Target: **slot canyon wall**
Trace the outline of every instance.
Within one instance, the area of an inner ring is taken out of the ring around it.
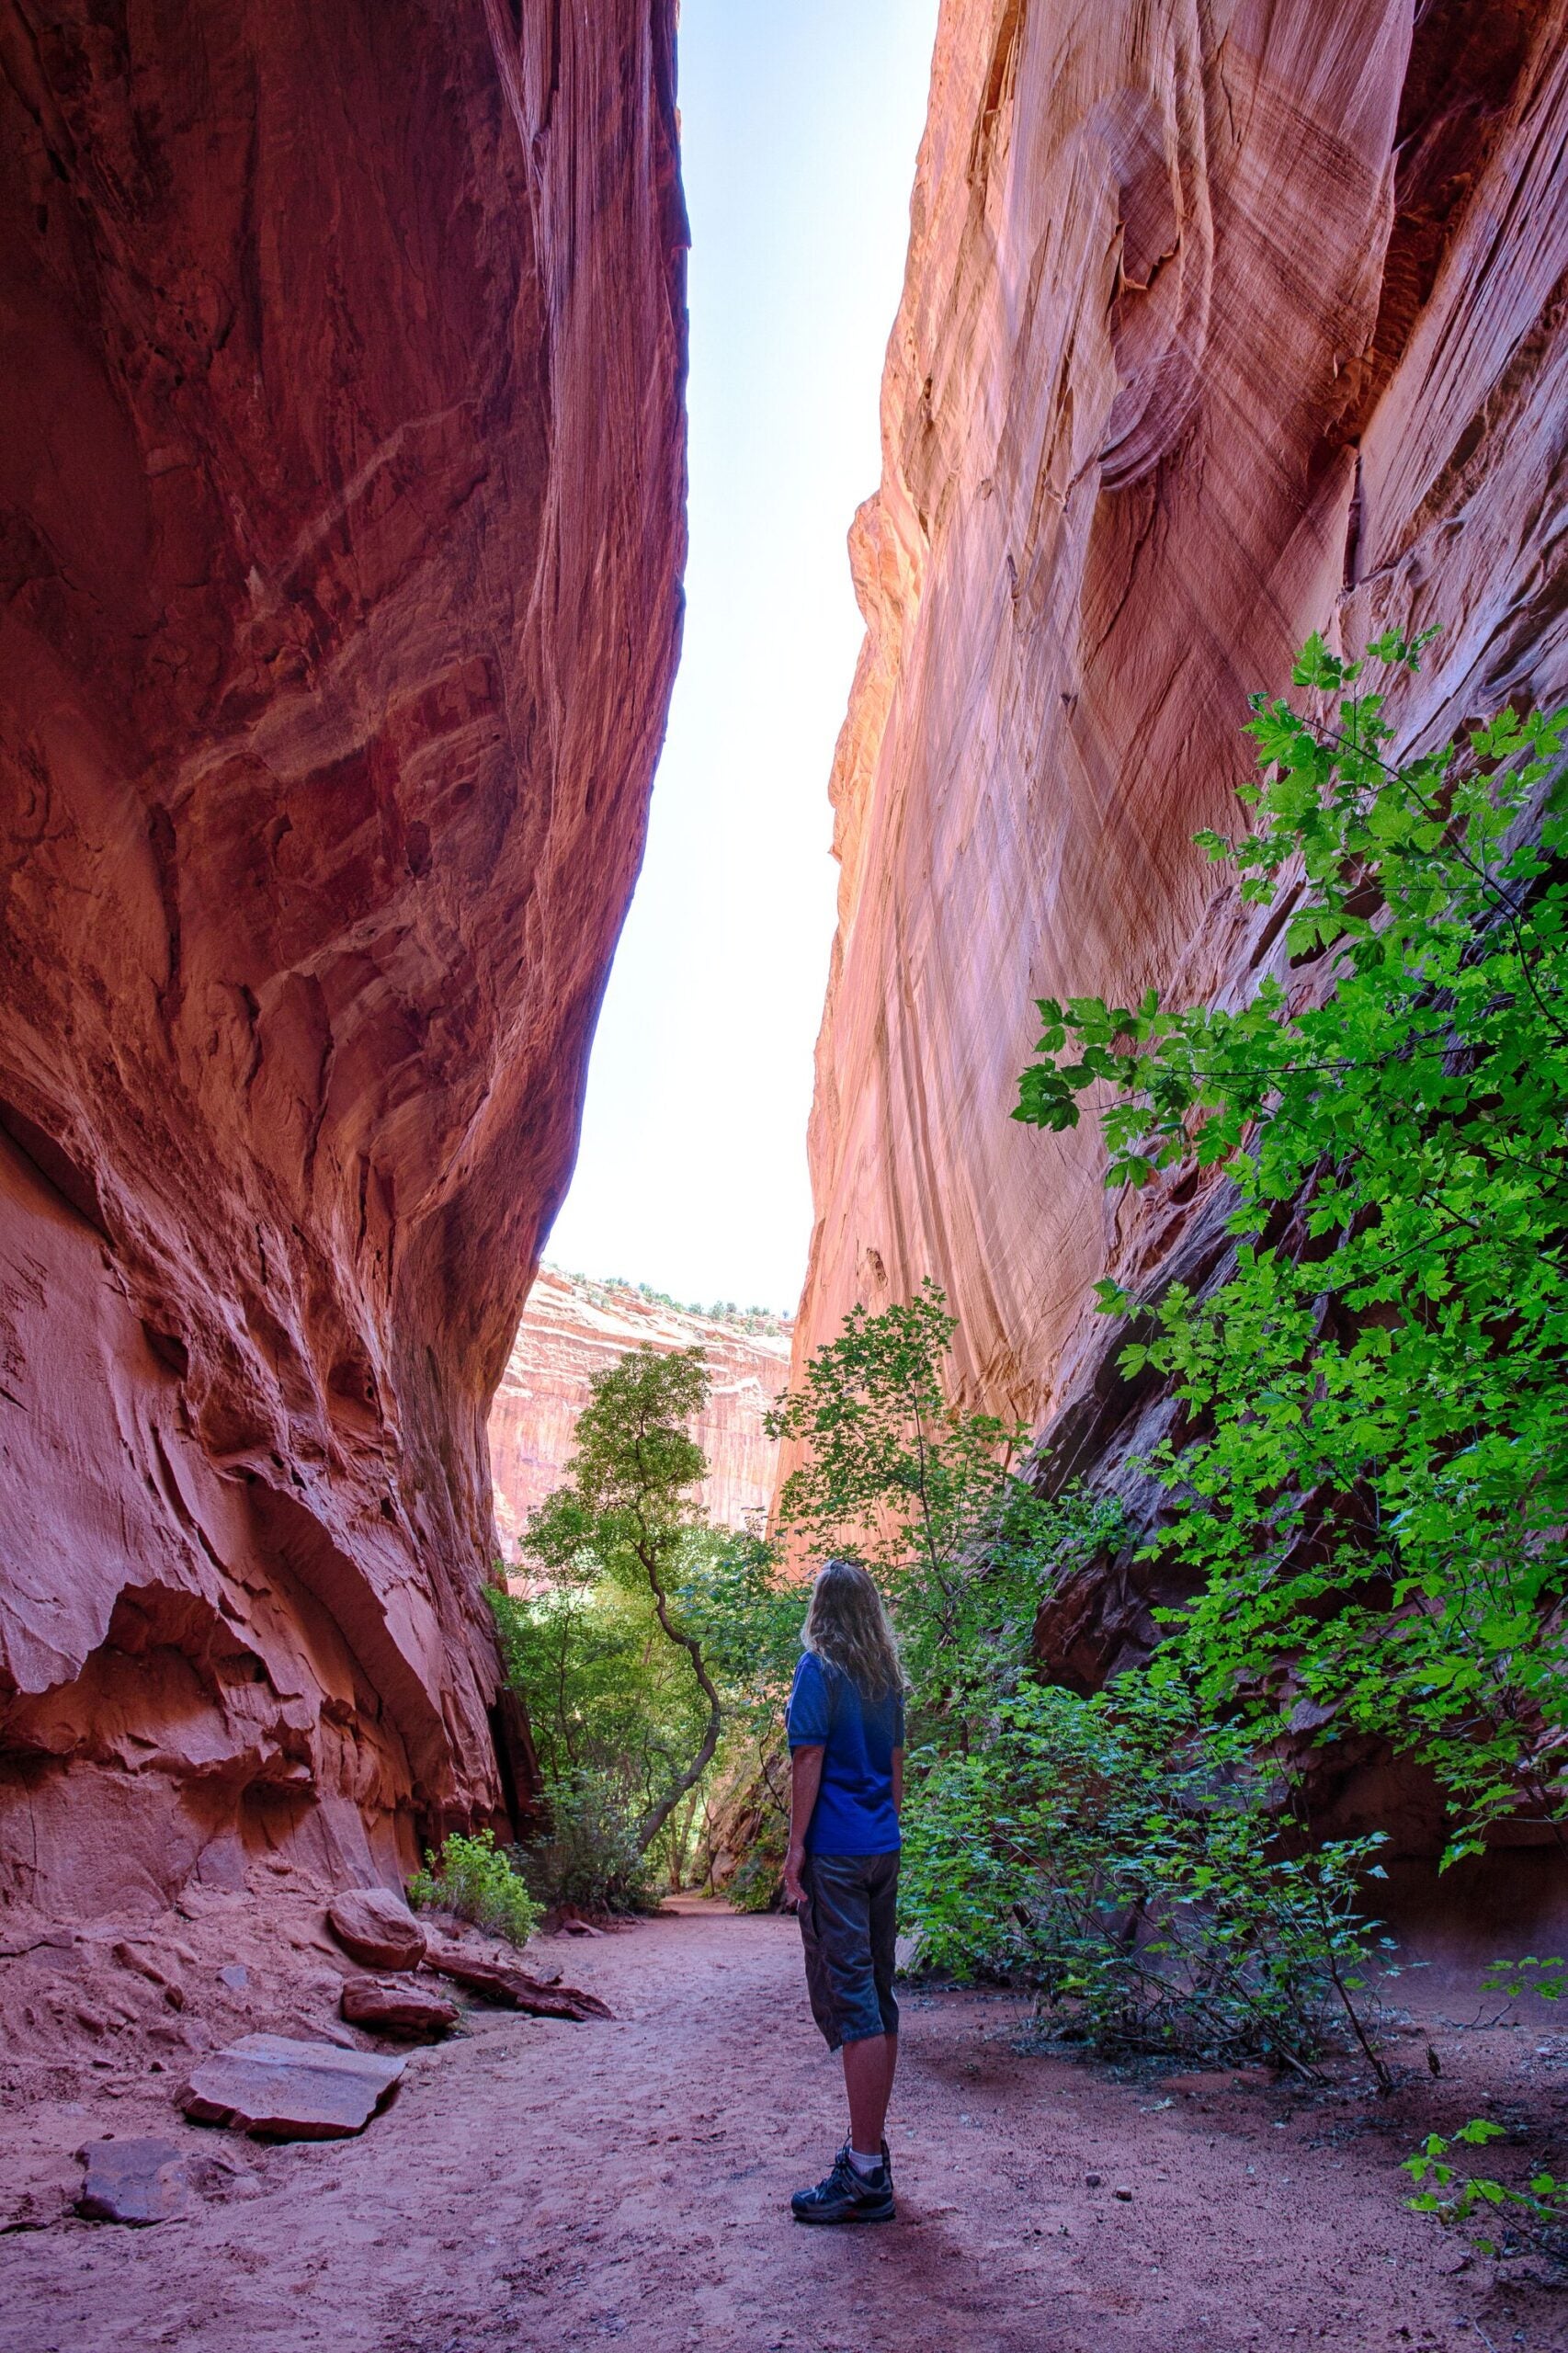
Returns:
[[[763,1431],[763,1415],[786,1387],[791,1350],[789,1324],[684,1310],[627,1285],[595,1282],[547,1267],[536,1278],[489,1414],[488,1434],[497,1526],[508,1558],[515,1554],[528,1513],[562,1483],[574,1449],[576,1418],[589,1399],[591,1377],[638,1347],[670,1354],[698,1347],[704,1350],[712,1384],[708,1406],[692,1427],[709,1461],[709,1475],[698,1494],[702,1511],[715,1524],[739,1529],[767,1509],[773,1491],[778,1446]]]
[[[1113,1372],[1119,1335],[1091,1313],[1091,1284],[1108,1271],[1141,1297],[1176,1272],[1201,1282],[1224,1251],[1218,1192],[1173,1180],[1126,1200],[1106,1194],[1095,1126],[1051,1138],[1008,1119],[1036,1034],[1036,995],[1244,997],[1281,962],[1278,919],[1242,908],[1190,839],[1233,818],[1247,692],[1285,687],[1291,654],[1314,626],[1352,652],[1389,624],[1443,632],[1392,709],[1403,747],[1426,746],[1511,698],[1544,703],[1568,694],[1563,444],[1568,434],[1568,10],[1560,0],[944,0],[914,198],[907,276],[883,377],[881,486],[855,518],[850,558],[868,631],[831,783],[842,880],[810,1142],[817,1222],[795,1345],[801,1360],[858,1299],[876,1307],[934,1275],[960,1320],[968,1394],[1042,1431],[1055,1480],[1080,1474],[1147,1505],[1125,1467],[1169,1409]],[[1086,1573],[1040,1630],[1052,1669],[1088,1688],[1149,1646],[1149,1571],[1126,1555]],[[1339,1789],[1338,1824],[1402,1819],[1412,1852],[1430,1838],[1430,1808],[1372,1764]]]
[[[677,168],[673,0],[562,10],[540,0],[236,0],[222,7],[0,0],[0,779],[6,836],[0,932],[0,1896],[66,1911],[159,1905],[190,1878],[234,1888],[258,1856],[301,1857],[341,1880],[392,1876],[433,1825],[495,1816],[529,1769],[525,1725],[505,1704],[483,1584],[494,1552],[484,1416],[575,1147],[586,1047],[641,849],[679,635],[684,529],[685,221]]]

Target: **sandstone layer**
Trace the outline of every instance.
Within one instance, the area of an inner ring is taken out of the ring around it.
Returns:
[[[484,1415],[574,1150],[586,1046],[639,855],[679,632],[684,526],[685,227],[675,142],[673,0],[562,10],[540,0],[272,0],[127,9],[0,0],[0,790],[6,835],[0,909],[0,1891],[69,1910],[161,1904],[191,1876],[237,1888],[257,1850],[284,1847],[345,1879],[390,1875],[432,1825],[491,1813],[525,1768],[520,1725],[495,1704],[499,1667],[482,1587],[493,1552]]]
[[[790,1326],[766,1319],[684,1310],[627,1285],[597,1283],[546,1267],[533,1285],[490,1416],[489,1437],[496,1518],[508,1554],[514,1553],[529,1510],[562,1483],[572,1453],[577,1416],[587,1402],[591,1377],[633,1348],[648,1347],[667,1354],[699,1346],[704,1350],[712,1384],[709,1404],[692,1429],[709,1461],[709,1475],[699,1494],[702,1510],[713,1523],[738,1529],[766,1511],[773,1491],[778,1449],[763,1431],[763,1415],[787,1385],[790,1347]]]
[[[1221,1248],[1214,1204],[1185,1180],[1129,1202],[1106,1194],[1093,1125],[1054,1139],[1010,1121],[1041,995],[1245,996],[1279,961],[1278,921],[1239,907],[1190,838],[1234,819],[1247,692],[1284,687],[1292,653],[1313,627],[1353,652],[1388,625],[1443,633],[1392,708],[1403,746],[1426,745],[1509,699],[1547,702],[1568,692],[1568,585],[1563,514],[1568,264],[1568,12],[1560,0],[1512,0],[1482,10],[1400,0],[944,0],[914,198],[908,272],[883,379],[881,486],[855,519],[850,557],[868,631],[832,780],[841,891],[810,1140],[817,1220],[796,1350],[820,1345],[856,1299],[876,1307],[934,1275],[962,1324],[962,1378],[971,1399],[1029,1420],[1055,1448],[1053,1470],[1110,1482],[1164,1408],[1116,1381],[1089,1290],[1108,1270],[1141,1294],[1176,1267],[1199,1278]],[[1102,1563],[1045,1632],[1053,1664],[1092,1684],[1153,1637],[1141,1571]]]

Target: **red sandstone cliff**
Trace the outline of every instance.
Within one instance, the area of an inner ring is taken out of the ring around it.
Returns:
[[[358,0],[116,8],[0,0],[0,784],[6,837],[0,923],[0,1890],[72,1907],[164,1898],[191,1872],[233,1885],[256,1849],[275,1847],[365,1876],[411,1854],[415,1823],[494,1807],[495,1652],[480,1586],[494,1548],[483,1430],[537,1255],[571,1168],[588,1035],[633,877],[678,640],[683,521],[684,233],[674,103],[674,1]]]
[[[1283,684],[1290,654],[1314,625],[1353,643],[1391,621],[1445,632],[1397,710],[1407,742],[1426,741],[1515,693],[1546,699],[1568,689],[1568,574],[1561,522],[1568,366],[1562,290],[1568,281],[1568,6],[1425,7],[1413,40],[1411,4],[1079,7],[1062,0],[946,0],[914,198],[909,269],[883,380],[883,483],[855,520],[850,553],[868,631],[832,781],[842,881],[811,1134],[817,1224],[796,1346],[803,1357],[858,1297],[873,1304],[934,1274],[961,1319],[972,1392],[1042,1424],[1074,1394],[1092,1280],[1165,1246],[1161,1203],[1143,1203],[1137,1233],[1104,1190],[1093,1127],[1048,1139],[1008,1120],[1035,1034],[1035,995],[1246,985],[1273,954],[1275,924],[1238,911],[1189,837],[1233,811],[1247,690]]]
[[[789,1329],[747,1328],[746,1321],[683,1311],[625,1286],[598,1284],[546,1268],[535,1281],[489,1416],[489,1441],[497,1524],[511,1553],[529,1510],[561,1484],[573,1448],[576,1418],[587,1400],[591,1377],[633,1347],[651,1347],[666,1353],[699,1346],[704,1350],[712,1383],[710,1404],[692,1433],[709,1459],[710,1475],[699,1493],[703,1511],[715,1523],[742,1529],[772,1497],[778,1448],[762,1430],[763,1414],[787,1385],[790,1347]]]
[[[1568,693],[1568,536],[1562,528],[1568,381],[1568,6],[1547,0],[1469,8],[1443,0],[1248,0],[1201,11],[1176,0],[944,0],[914,201],[908,273],[883,380],[883,481],[855,521],[850,552],[868,632],[832,780],[842,882],[810,1139],[817,1223],[796,1344],[802,1359],[858,1298],[876,1306],[935,1275],[961,1321],[971,1394],[1047,1431],[1055,1472],[1112,1480],[1168,1408],[1117,1381],[1107,1356],[1122,1337],[1085,1310],[1092,1281],[1108,1270],[1142,1294],[1161,1273],[1199,1275],[1219,1251],[1212,1205],[1183,1181],[1126,1202],[1105,1194],[1094,1127],[1050,1139],[1008,1119],[1035,1035],[1035,995],[1245,993],[1278,961],[1279,916],[1243,910],[1190,843],[1195,828],[1231,822],[1247,691],[1284,686],[1291,653],[1315,626],[1355,651],[1388,624],[1444,632],[1393,709],[1405,745],[1428,745],[1513,696],[1545,702]],[[1088,1575],[1044,1632],[1054,1665],[1093,1683],[1152,1638],[1141,1571],[1129,1558]]]

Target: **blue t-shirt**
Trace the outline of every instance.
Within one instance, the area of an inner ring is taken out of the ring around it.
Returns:
[[[902,1841],[892,1798],[892,1758],[904,1742],[903,1694],[896,1688],[874,1701],[866,1700],[851,1678],[806,1652],[797,1666],[787,1715],[787,1734],[790,1749],[820,1744],[824,1751],[821,1789],[804,1842],[809,1852],[828,1855],[876,1856],[899,1850]]]

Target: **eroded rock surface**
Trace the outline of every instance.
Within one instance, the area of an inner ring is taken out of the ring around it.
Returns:
[[[704,1350],[712,1384],[709,1405],[692,1431],[709,1459],[709,1476],[699,1494],[702,1510],[715,1524],[738,1528],[768,1506],[778,1449],[763,1430],[763,1415],[786,1386],[790,1349],[790,1328],[782,1319],[706,1314],[681,1310],[627,1286],[589,1281],[546,1267],[536,1279],[489,1415],[489,1440],[498,1527],[513,1549],[531,1509],[561,1484],[574,1447],[576,1418],[588,1401],[590,1379],[633,1347],[650,1347],[667,1354],[699,1346]]]
[[[481,1584],[494,1552],[483,1424],[539,1248],[570,1171],[589,1031],[637,863],[678,636],[683,523],[684,224],[676,157],[672,0],[610,0],[589,10],[379,0],[117,10],[0,0],[0,312],[8,356],[0,420],[0,1893],[70,1912],[160,1907],[185,1883],[241,1889],[260,1853],[284,1850],[339,1883],[392,1876],[439,1823],[491,1815],[503,1791],[490,1720],[499,1665]],[[501,1715],[514,1784],[528,1770],[520,1726]]]
[[[1050,1138],[1009,1120],[1042,995],[1244,997],[1282,963],[1279,915],[1244,910],[1190,842],[1196,828],[1233,824],[1249,690],[1283,688],[1292,652],[1314,627],[1352,651],[1389,625],[1443,633],[1391,707],[1403,746],[1426,746],[1511,698],[1545,703],[1568,693],[1568,570],[1563,523],[1568,220],[1560,164],[1568,132],[1568,12],[1560,0],[1475,10],[1393,0],[1232,0],[1208,10],[1121,0],[945,0],[914,199],[908,275],[883,380],[883,480],[850,535],[867,636],[832,781],[842,883],[811,1132],[817,1225],[795,1347],[801,1360],[860,1299],[875,1309],[934,1275],[960,1319],[971,1398],[1046,1430],[1060,1477],[1080,1473],[1144,1502],[1123,1467],[1164,1428],[1169,1404],[1117,1380],[1090,1288],[1107,1271],[1141,1295],[1173,1272],[1201,1281],[1223,1246],[1216,1192],[1184,1178],[1125,1200],[1106,1195],[1095,1123]],[[1153,1641],[1148,1569],[1129,1554],[1080,1580],[1041,1631],[1052,1665],[1091,1687]],[[1430,1836],[1430,1803],[1372,1763],[1343,1821]]]

